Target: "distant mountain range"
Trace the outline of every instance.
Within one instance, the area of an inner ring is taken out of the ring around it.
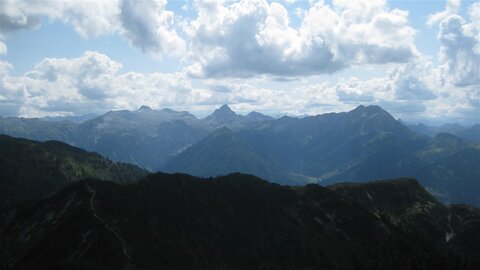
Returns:
[[[245,116],[236,114],[225,104],[204,119],[199,119],[187,112],[178,112],[167,109],[155,110],[145,106],[136,111],[113,111],[78,124],[70,121],[53,122],[38,119],[0,118],[0,133],[38,140],[59,140],[103,155],[112,160],[131,163],[153,171],[182,172],[200,176],[214,176],[237,172],[254,174],[273,182],[293,185],[317,182],[326,185],[344,181],[364,182],[369,180],[404,177],[415,177],[433,194],[444,202],[480,205],[480,145],[470,140],[461,139],[457,136],[441,133],[430,137],[415,131],[396,120],[388,112],[377,106],[360,106],[349,112],[327,114],[297,118],[287,116],[276,119],[254,112]]]
[[[168,109],[154,110],[144,105],[137,111],[112,111],[79,123],[72,121],[73,117],[63,118],[54,118],[32,119],[11,117],[7,118],[0,118],[0,134],[42,141],[51,140],[58,140],[91,151],[97,152],[115,161],[127,162],[155,171],[162,167],[166,162],[216,129],[223,126],[235,129],[245,128],[261,121],[273,118],[256,112],[253,112],[246,116],[237,115],[226,104],[204,119],[198,119],[193,115],[187,112],[179,112]],[[86,115],[87,119],[92,116]]]
[[[176,157],[172,159],[161,169],[168,172],[183,172],[201,176],[214,176],[237,171],[255,174],[271,181],[286,184],[295,184],[313,182],[329,184],[341,181],[363,182],[368,180],[401,177],[416,177],[430,191],[445,202],[480,205],[480,145],[451,135],[442,133],[432,138],[413,132],[378,106],[360,107],[346,113],[336,113],[300,118],[285,117],[260,122],[253,126],[233,131],[222,130],[217,132],[187,149]]]
[[[428,126],[424,124],[406,124],[409,128],[416,132],[433,137],[434,136],[440,133],[448,133],[462,138],[468,140],[480,143],[480,124],[476,124],[468,127],[457,124],[447,124],[439,126]]]
[[[48,117],[44,117],[40,119],[42,120],[56,122],[69,121],[77,123],[81,123],[94,118],[98,116],[99,115],[93,114],[84,114],[86,115],[74,116],[68,116]]]
[[[343,183],[328,188],[313,184],[300,187],[290,187],[269,183],[251,175],[236,174],[210,179],[200,179],[185,174],[152,174],[136,183],[119,184],[91,179],[74,182],[56,194],[48,198],[23,204],[0,216],[0,269],[288,269],[478,269],[480,265],[480,209],[463,205],[444,206],[435,199],[414,180],[404,179],[357,184]]]

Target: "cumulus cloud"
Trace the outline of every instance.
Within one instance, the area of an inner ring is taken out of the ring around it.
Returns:
[[[106,33],[115,32],[118,28],[116,17],[119,12],[118,3],[115,1],[62,1],[51,0],[39,1],[15,0],[0,1],[0,34],[6,34],[10,32],[22,29],[29,29],[41,26],[41,17],[46,16],[52,19],[62,21],[71,25],[80,34],[85,37],[101,35]]]
[[[28,4],[25,2],[21,2],[14,0],[6,0],[0,2],[0,36],[2,36],[6,33],[21,29],[29,28],[33,28],[39,26],[40,22],[39,16],[35,14],[30,14]]]
[[[0,115],[5,116],[18,116],[19,112],[22,96],[24,96],[22,89],[17,89],[21,86],[13,84],[7,80],[9,71],[12,69],[12,65],[4,61],[0,61]]]
[[[61,1],[51,0],[50,2],[52,9],[39,9],[39,15],[44,10],[45,14],[51,17],[51,18],[60,20],[68,24],[72,25],[76,32],[85,37],[97,36],[118,31],[120,26],[117,17],[120,11],[117,2],[112,0],[102,1]]]
[[[434,123],[434,124],[452,122],[467,124],[478,123],[480,110],[480,89],[477,84],[468,86],[442,83],[442,79],[446,77],[442,69],[434,65],[428,58],[420,57],[407,63],[390,68],[383,77],[376,77],[364,80],[360,80],[356,78],[341,79],[337,84],[318,91],[331,93],[329,87],[335,89],[335,93],[341,103],[348,104],[374,104],[379,105],[396,116],[408,121]]]
[[[101,113],[113,109],[135,109],[144,104],[154,107],[174,107],[179,105],[192,104],[201,91],[192,88],[189,80],[181,73],[155,73],[145,74],[132,72],[121,73],[122,65],[106,56],[97,52],[88,51],[76,58],[47,58],[36,65],[34,69],[21,76],[10,76],[8,73],[11,67],[8,63],[0,62],[0,101],[2,109],[1,115],[41,116],[46,115],[83,114],[92,112]]]
[[[389,100],[393,102],[406,103],[420,103],[436,99],[440,95],[442,94],[439,82],[439,77],[438,70],[428,58],[420,57],[407,63],[399,65],[388,70],[386,75],[381,82],[376,79],[366,80],[370,85],[373,81],[376,89],[381,89],[381,85],[383,85],[383,95],[375,95],[379,97],[378,101],[384,100]]]
[[[190,58],[194,63],[187,69],[192,75],[202,77],[219,77],[223,76],[240,77],[248,77],[257,74],[268,74],[288,76],[330,73],[349,66],[355,65],[377,63],[404,62],[417,54],[413,41],[415,32],[408,24],[408,12],[396,9],[389,10],[384,0],[368,1],[334,1],[332,6],[319,1],[306,11],[300,27],[296,28],[291,26],[288,13],[284,6],[276,2],[269,3],[264,0],[244,0],[229,5],[222,1],[210,0],[194,2],[199,15],[185,29],[191,40],[191,53]]]
[[[390,86],[394,92],[394,96],[396,100],[414,101],[435,99],[437,96],[435,93],[437,85],[436,81],[437,79],[433,65],[431,62],[425,59],[417,59],[416,61],[412,61],[406,64],[400,66],[392,70],[389,75]]]
[[[438,36],[441,45],[439,55],[439,59],[441,63],[440,67],[446,84],[452,84],[458,86],[480,86],[480,32],[478,28],[478,21],[472,16],[472,22],[466,23],[464,19],[457,15],[452,15],[444,19],[440,24],[440,30]],[[476,9],[480,10],[477,5],[474,5],[472,10]]]
[[[349,110],[360,103],[380,105],[402,119],[413,121],[421,119],[444,120],[463,120],[467,123],[475,122],[478,115],[480,97],[473,87],[467,89],[456,87],[440,90],[434,69],[430,61],[426,60],[399,65],[388,71],[386,76],[362,80],[355,78],[344,79],[335,84],[327,83],[312,83],[307,80],[281,83],[283,90],[270,84],[268,78],[229,78],[202,80],[204,84],[192,81],[190,77],[183,73],[152,73],[122,72],[122,64],[100,53],[88,51],[76,58],[48,58],[41,61],[30,71],[21,76],[13,76],[8,73],[12,67],[9,63],[0,61],[0,115],[35,117],[49,115],[79,115],[93,112],[98,113],[119,109],[136,109],[143,105],[147,105],[153,108],[169,107],[173,109],[210,112],[221,104],[230,103],[234,109],[243,112],[254,110],[269,113],[284,113],[292,115],[314,114]]]
[[[161,53],[169,52],[177,54],[183,53],[185,49],[185,41],[181,39],[173,28],[174,20],[174,13],[165,9],[167,2],[166,0],[145,1],[123,0],[121,3],[121,11],[120,15],[124,34],[134,45],[140,48],[145,52],[163,52]]]
[[[187,63],[189,74],[200,77],[249,77],[259,74],[267,74],[279,76],[295,76],[331,73],[348,66],[376,63],[404,62],[417,54],[413,41],[415,32],[408,24],[408,12],[396,9],[390,10],[384,0],[364,1],[352,1],[336,0],[329,4],[319,1],[300,13],[301,25],[294,28],[290,21],[290,14],[282,4],[263,0],[242,0],[237,2],[218,0],[194,1],[193,6],[197,12],[196,17],[175,22],[175,13],[166,9],[167,0],[138,1],[129,0],[81,1],[64,1],[50,0],[40,1],[18,0],[0,1],[0,40],[4,39],[7,34],[15,30],[39,27],[44,16],[71,25],[79,34],[87,38],[106,34],[117,33],[124,37],[133,45],[148,53],[161,58],[166,55],[182,56],[188,51]],[[186,33],[188,41],[181,36]],[[179,26],[185,33],[179,33]],[[288,1],[282,3],[292,3],[296,1]]]
[[[7,47],[4,43],[0,41],[0,55],[8,53],[7,52]]]
[[[47,17],[53,20],[58,20],[70,25],[81,35],[86,38],[113,33],[117,33],[123,36],[133,45],[138,47],[144,51],[160,57],[167,54],[184,52],[185,43],[173,27],[173,12],[166,10],[166,0],[144,1],[120,0],[90,1],[65,1],[51,0],[39,1],[17,0],[0,1],[0,38],[4,39],[7,34],[16,30],[40,27],[42,17]]]
[[[283,0],[283,2],[285,2],[287,4],[293,4],[297,2],[299,0]]]
[[[457,14],[460,7],[460,0],[448,0],[444,11],[430,15],[426,24],[430,26],[435,24],[439,24],[439,31],[437,37],[441,44],[438,56],[439,60],[438,72],[440,76],[440,80],[443,87],[480,87],[480,23],[480,3],[474,3],[469,6],[469,22]]]
[[[445,10],[429,15],[426,25],[431,26],[440,22],[449,16],[458,12],[460,5],[460,0],[447,0],[446,7],[445,5]]]
[[[356,104],[362,103],[371,104],[386,102],[390,105],[396,102],[403,103],[407,102],[414,103],[420,103],[427,100],[431,100],[437,97],[437,91],[436,76],[432,63],[424,59],[414,61],[391,68],[384,77],[376,77],[365,80],[361,80],[355,77],[341,80],[334,86],[336,95],[341,102]]]
[[[281,90],[270,87],[261,87],[262,79],[225,79],[218,81],[213,80],[205,86],[201,84],[194,87],[191,78],[182,73],[152,73],[122,72],[122,64],[98,52],[87,51],[81,56],[74,58],[48,58],[41,61],[30,71],[21,76],[13,76],[8,73],[12,67],[8,62],[0,62],[0,115],[11,116],[39,117],[49,115],[79,115],[89,113],[103,113],[110,110],[121,109],[138,109],[142,104],[157,108],[168,107],[182,110],[211,111],[218,106],[225,103],[232,104],[234,108],[244,111],[254,110],[266,112],[278,112],[278,108],[282,108],[282,112],[291,114],[316,113],[331,111],[334,104],[341,106],[342,104],[336,100],[335,92],[330,88],[321,93],[326,86],[310,85],[297,86],[292,89]]]
[[[299,26],[292,26],[289,13],[283,4],[261,0],[224,1],[218,0],[193,1],[192,7],[197,11],[196,17],[180,22],[189,42],[183,39],[173,13],[166,9],[166,0],[148,1],[119,0],[87,2],[47,0],[43,1],[7,0],[0,2],[0,55],[8,50],[2,41],[12,30],[37,28],[44,17],[70,24],[82,36],[89,37],[112,33],[117,33],[143,51],[161,57],[170,52],[186,52],[187,73],[203,79],[192,78],[185,73],[152,73],[122,72],[122,64],[98,52],[87,52],[76,58],[48,58],[41,61],[30,71],[21,76],[10,76],[12,65],[0,60],[0,115],[42,116],[46,115],[100,113],[114,109],[135,109],[144,104],[155,108],[166,107],[189,110],[211,110],[220,104],[229,103],[236,109],[246,111],[281,112],[291,114],[311,114],[348,110],[359,103],[380,105],[402,119],[456,117],[478,121],[480,106],[479,68],[480,42],[480,2],[469,6],[470,17],[465,19],[457,15],[458,3],[451,0],[444,11],[433,15],[428,20],[439,27],[440,54],[438,67],[418,53],[413,42],[415,32],[408,24],[408,12],[396,9],[390,10],[385,0],[359,1],[333,0],[330,5],[320,0],[298,13],[300,20]],[[303,76],[330,73],[349,67],[394,62],[384,76],[362,80],[355,78],[340,79],[337,83],[314,83]]]
[[[374,101],[374,97],[373,93],[377,92],[379,90],[383,90],[383,80],[380,80],[380,84],[375,87],[375,85],[372,81],[365,85],[365,81],[360,80],[356,77],[352,77],[344,81],[337,83],[335,87],[336,93],[340,101],[351,103],[349,102],[356,103],[361,103],[370,102]]]

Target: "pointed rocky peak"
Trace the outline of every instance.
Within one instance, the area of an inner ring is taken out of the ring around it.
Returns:
[[[398,121],[388,112],[379,106],[374,105],[370,106],[365,106],[361,105],[343,115],[345,120],[356,126],[359,133],[364,135],[381,134],[392,134],[398,138],[406,139],[407,138],[413,139],[419,137],[419,135],[410,130],[407,126]]]
[[[212,116],[225,117],[231,116],[235,116],[236,114],[226,103],[219,108],[214,111],[212,115]]]
[[[144,105],[142,105],[138,110],[138,111],[143,112],[145,112],[152,111],[151,107]]]
[[[379,106],[377,105],[373,105],[365,106],[361,105],[356,108],[348,112],[347,115],[361,121],[366,121],[373,120],[379,124],[381,123],[386,124],[384,123],[397,124],[401,124],[401,122],[397,121],[391,114]]]
[[[227,125],[232,123],[240,118],[241,118],[241,116],[236,114],[234,111],[232,111],[228,105],[224,105],[219,108],[215,110],[212,114],[205,118],[206,121],[215,126],[227,124]]]
[[[386,112],[384,109],[377,105],[368,105],[370,106],[359,105],[359,106],[349,112],[349,113],[356,114],[374,114],[379,113]]]

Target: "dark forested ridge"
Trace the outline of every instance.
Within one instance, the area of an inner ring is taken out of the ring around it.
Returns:
[[[37,199],[55,192],[74,181],[90,177],[122,183],[134,181],[146,175],[147,171],[132,165],[121,163],[116,163],[106,159],[99,155],[56,141],[40,142],[0,135],[0,209],[12,206],[19,202],[30,199]]]
[[[150,175],[136,183],[120,185],[107,181],[87,180],[74,182],[57,194],[36,203],[24,204],[2,216],[0,230],[0,259],[5,269],[479,269],[480,255],[475,245],[480,238],[480,213],[478,208],[457,205],[445,206],[432,197],[414,180],[399,180],[375,182],[366,184],[342,184],[327,188],[312,184],[301,187],[287,187],[269,183],[251,175],[235,174],[216,178],[202,179],[182,174],[159,174]]]

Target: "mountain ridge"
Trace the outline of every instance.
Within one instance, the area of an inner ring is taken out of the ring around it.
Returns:
[[[302,187],[287,187],[269,183],[253,176],[238,173],[210,179],[203,179],[183,174],[169,174],[159,173],[150,175],[136,183],[122,185],[91,179],[73,183],[55,195],[34,204],[20,206],[0,219],[0,256],[5,268],[94,269],[153,268],[182,269],[263,269],[268,266],[277,269],[328,269],[339,267],[346,269],[402,269],[415,267],[419,269],[450,269],[454,267],[473,269],[480,264],[478,251],[470,246],[467,235],[474,239],[479,236],[480,216],[478,209],[455,206],[455,217],[451,226],[458,235],[445,242],[445,236],[427,232],[420,237],[406,227],[399,226],[363,207],[357,201],[334,190],[313,184]],[[431,215],[432,224],[448,219],[448,214]],[[410,224],[422,224],[421,219],[413,218]],[[417,185],[407,185],[415,191],[421,188]]]
[[[19,139],[4,135],[0,135],[0,189],[0,209],[12,207],[17,203],[25,200],[42,198],[60,189],[69,183],[88,177],[95,177],[99,179],[116,181],[123,183],[133,181],[148,174],[145,170],[132,165],[112,162],[95,153],[88,152],[82,149],[57,141],[40,142],[24,139]]]

